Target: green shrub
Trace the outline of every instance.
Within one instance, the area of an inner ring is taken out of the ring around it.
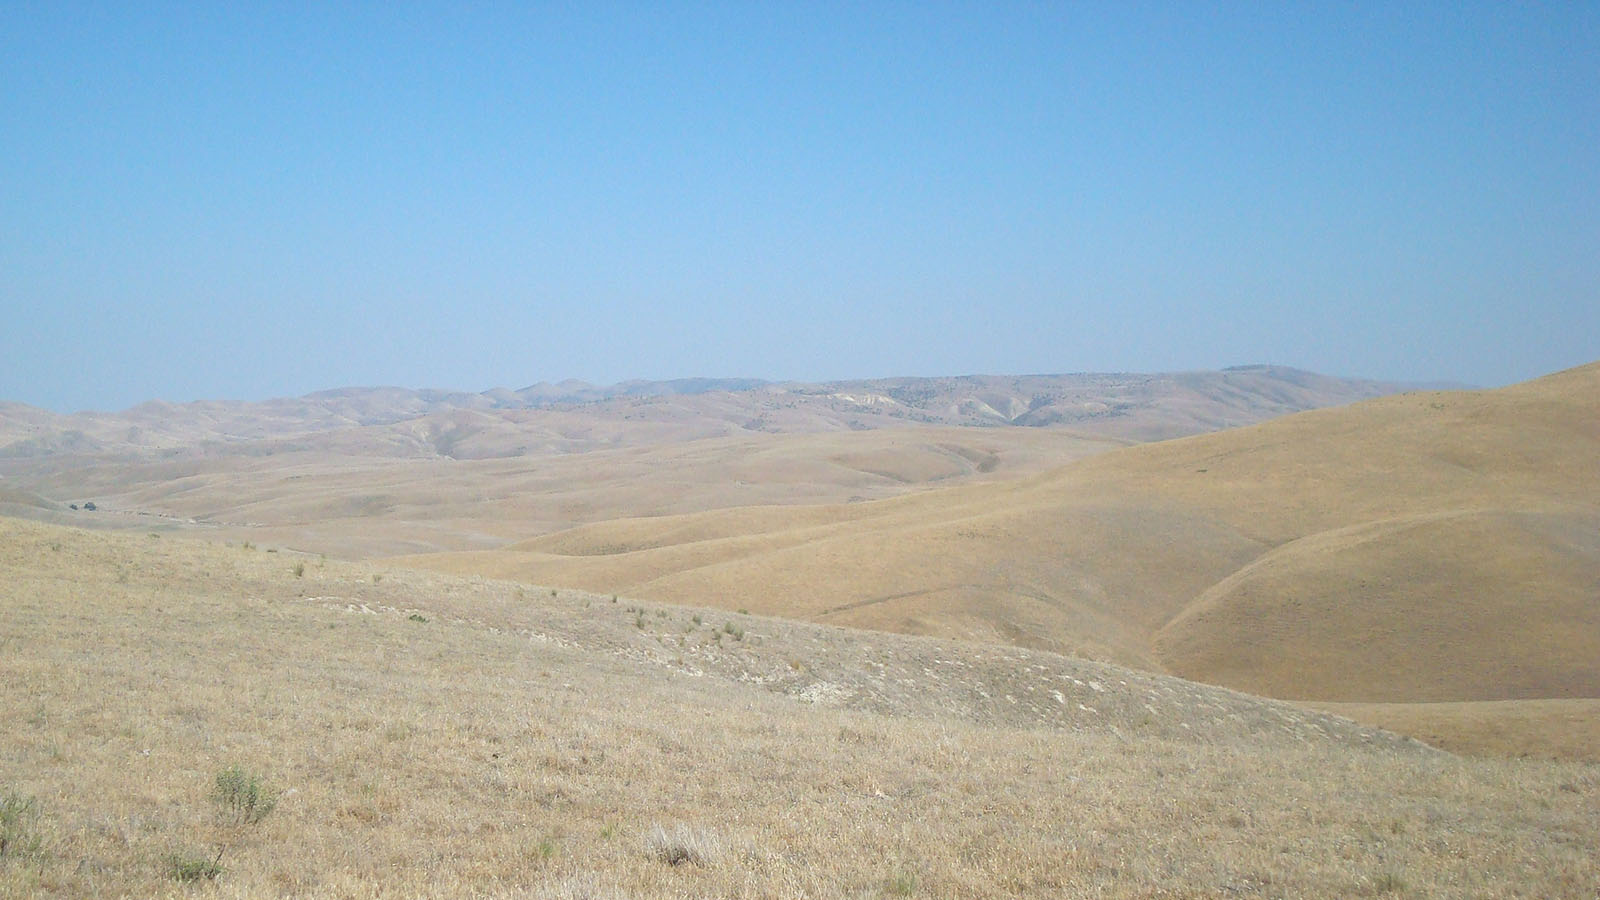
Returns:
[[[216,776],[213,797],[221,807],[225,818],[235,824],[252,825],[259,823],[274,809],[278,799],[277,793],[266,787],[261,777],[235,765],[221,771]]]
[[[219,848],[217,855],[212,859],[193,852],[175,852],[167,856],[166,861],[169,874],[173,879],[182,882],[194,882],[204,880],[213,880],[220,876],[223,870],[220,864],[223,848]]]
[[[1374,888],[1379,893],[1396,893],[1403,892],[1407,886],[1402,876],[1392,871],[1387,871],[1378,875],[1374,880]]]
[[[887,884],[887,890],[890,895],[901,897],[912,895],[916,891],[917,880],[913,874],[900,874],[893,877]]]
[[[22,796],[13,792],[8,792],[0,797],[0,858],[25,856],[37,853],[42,845],[42,838],[37,829],[38,808],[34,798]]]

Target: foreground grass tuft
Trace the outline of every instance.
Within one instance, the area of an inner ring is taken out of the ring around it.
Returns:
[[[1403,877],[1394,871],[1385,871],[1373,879],[1373,889],[1380,894],[1400,893],[1406,891],[1407,885]]]
[[[38,852],[42,845],[42,837],[37,828],[38,809],[34,798],[22,796],[13,792],[8,792],[0,797],[0,858],[28,856]]]
[[[223,770],[216,775],[213,797],[221,807],[225,819],[234,824],[249,825],[257,824],[273,811],[278,801],[277,793],[266,787],[261,777],[235,765]]]
[[[887,891],[891,896],[902,897],[909,897],[916,891],[917,881],[914,875],[908,874],[898,874],[887,883]]]
[[[169,854],[166,859],[167,870],[170,877],[177,881],[186,883],[217,879],[224,871],[220,864],[223,848],[219,848],[215,857],[210,857],[191,851],[182,851]]]
[[[653,856],[660,861],[673,866],[688,864],[699,866],[712,866],[721,854],[721,843],[712,832],[679,824],[670,830],[660,825],[653,826],[648,835],[647,842]]]

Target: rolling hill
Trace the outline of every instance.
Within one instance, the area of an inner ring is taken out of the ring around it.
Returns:
[[[931,491],[864,504],[733,510],[598,523],[485,551],[406,558],[405,564],[534,580],[677,602],[707,603],[851,626],[997,642],[1088,656],[1269,695],[1303,700],[1370,704],[1600,698],[1600,363],[1494,391],[1418,392],[1294,415],[1251,427],[1114,450],[1029,478]]]
[[[1583,764],[1463,759],[1332,715],[1177,679],[1038,651],[834,628],[701,607],[682,607],[144,534],[103,534],[0,517],[0,895],[8,897],[481,897],[490,900],[618,900],[625,897],[1034,897],[1271,896],[1586,897],[1600,875],[1591,842],[1600,816],[1600,772]]]
[[[480,393],[351,388],[262,403],[148,403],[119,414],[85,413],[67,417],[14,404],[0,404],[0,485],[38,500],[9,506],[10,513],[85,527],[184,528],[349,556],[492,548],[517,538],[625,516],[664,515],[762,504],[837,503],[883,498],[933,486],[1015,478],[1135,440],[1204,431],[1401,389],[1401,385],[1330,377],[1282,367],[1257,366],[1199,373],[887,379],[813,384],[702,379],[627,383],[602,389],[576,381]],[[87,517],[68,509],[92,498],[101,514]]]

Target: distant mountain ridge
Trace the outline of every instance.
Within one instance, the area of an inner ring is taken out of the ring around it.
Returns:
[[[1120,438],[1150,440],[1248,424],[1284,414],[1431,386],[1328,376],[1280,366],[1245,366],[1214,372],[881,378],[814,383],[766,381],[752,378],[689,378],[598,386],[575,380],[477,392],[389,387],[349,387],[257,402],[203,401],[180,404],[152,400],[120,412],[56,413],[21,404],[0,402],[0,458],[31,458],[61,455],[140,454],[211,445],[286,440],[421,421],[436,437],[385,436],[389,455],[512,456],[734,434],[743,431],[805,433],[919,425],[1068,427]],[[603,437],[586,438],[576,421],[608,424]],[[544,431],[545,440],[520,439]],[[436,436],[451,435],[441,447]]]

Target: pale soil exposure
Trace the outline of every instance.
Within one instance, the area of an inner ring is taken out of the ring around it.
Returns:
[[[0,519],[0,794],[32,799],[31,811],[0,863],[0,895],[22,897],[150,896],[473,897],[1591,897],[1600,874],[1592,839],[1600,827],[1600,770],[1588,764],[1463,759],[1346,720],[1214,688],[1036,651],[834,629],[717,610],[430,574],[138,534],[113,536]],[[260,776],[278,804],[255,825],[227,818],[211,794],[218,773],[234,765]],[[189,885],[173,881],[171,855],[208,862],[221,849],[221,874]]]

